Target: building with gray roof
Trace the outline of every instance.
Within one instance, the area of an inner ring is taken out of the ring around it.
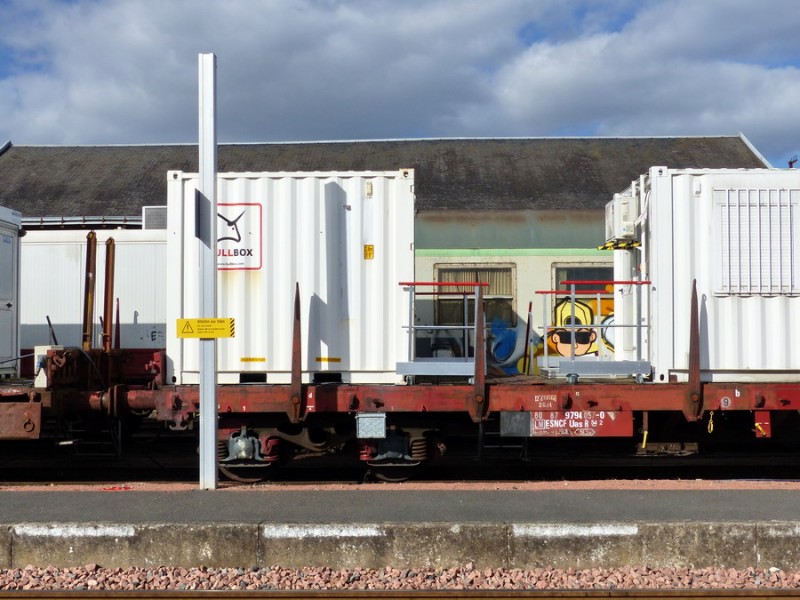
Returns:
[[[418,247],[564,247],[564,232],[577,232],[581,237],[602,235],[603,209],[613,194],[626,188],[632,180],[655,164],[675,168],[754,168],[770,166],[742,134],[729,136],[687,137],[448,139],[235,144],[218,145],[218,171],[327,171],[415,169]],[[0,204],[21,212],[26,227],[141,227],[142,207],[166,205],[166,175],[168,170],[198,171],[197,145],[18,146],[8,142],[0,153]]]

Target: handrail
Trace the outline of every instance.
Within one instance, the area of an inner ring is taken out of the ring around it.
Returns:
[[[601,294],[610,295],[614,293],[607,290],[576,290],[576,295],[596,295]],[[565,290],[538,290],[533,293],[543,295],[570,295],[570,290]]]
[[[470,291],[455,291],[447,292],[443,291],[439,292],[435,291],[427,292],[416,292],[415,295],[418,296],[456,296],[474,295],[474,289]]]
[[[408,330],[409,337],[408,352],[408,363],[413,363],[416,358],[416,331],[420,329],[432,331],[458,330],[463,332],[463,353],[465,359],[469,358],[469,332],[477,327],[478,319],[478,312],[481,308],[476,300],[474,308],[474,325],[469,325],[468,306],[468,297],[480,298],[479,289],[489,287],[489,282],[432,282],[428,281],[416,282],[399,282],[409,293],[409,314],[408,325],[403,328]],[[463,298],[464,306],[464,325],[415,325],[415,299],[417,295],[424,296],[459,296]],[[471,288],[471,290],[453,291],[444,291],[434,290],[425,292],[417,291],[418,287],[450,288],[455,287]],[[476,347],[475,352],[479,351]]]
[[[490,283],[486,282],[400,282],[399,285],[404,286],[465,286],[473,287],[477,286],[484,287],[488,287]]]
[[[650,280],[564,280],[559,283],[565,285],[585,285],[589,284],[596,285],[648,285],[652,283]]]
[[[571,289],[553,290],[536,290],[535,294],[547,296],[555,296],[560,295],[569,296],[571,308],[571,322],[552,327],[548,325],[548,301],[543,302],[543,319],[544,353],[545,365],[548,361],[549,349],[548,339],[550,332],[559,329],[574,331],[578,329],[589,329],[596,330],[596,338],[598,346],[598,361],[600,357],[602,344],[602,327],[609,327],[619,328],[632,327],[636,328],[636,336],[637,360],[641,360],[642,345],[641,292],[642,286],[651,284],[651,280],[573,280],[569,279],[558,282],[562,285],[567,285]],[[636,322],[632,324],[616,323],[612,325],[597,323],[575,324],[575,310],[576,296],[595,296],[599,310],[603,296],[613,295],[613,291],[608,289],[596,290],[577,290],[577,285],[594,285],[611,286],[628,285],[635,286],[636,292]],[[569,359],[574,362],[576,356],[576,344],[575,335],[570,335],[570,342],[571,349]]]

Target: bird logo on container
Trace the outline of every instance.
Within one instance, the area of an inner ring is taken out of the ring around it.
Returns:
[[[231,220],[223,215],[218,213],[218,215],[226,224],[228,228],[228,235],[218,238],[218,243],[224,241],[229,240],[235,242],[241,242],[241,233],[239,229],[238,222],[245,213],[243,210],[235,219]]]
[[[219,270],[259,270],[262,265],[262,233],[261,204],[255,203],[218,203],[217,242],[217,265]]]

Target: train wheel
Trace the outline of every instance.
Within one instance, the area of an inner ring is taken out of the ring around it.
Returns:
[[[258,483],[268,479],[268,471],[270,465],[220,465],[218,467],[220,473],[227,479],[241,483]]]
[[[414,474],[418,472],[419,462],[413,463],[367,463],[369,468],[367,474],[367,478],[374,477],[375,480],[395,483],[407,481],[412,478]]]
[[[267,479],[272,463],[267,463],[251,461],[244,461],[236,463],[224,463],[220,462],[228,456],[227,446],[227,442],[223,440],[218,440],[217,447],[218,469],[221,475],[230,480],[242,483],[256,483],[261,482]]]

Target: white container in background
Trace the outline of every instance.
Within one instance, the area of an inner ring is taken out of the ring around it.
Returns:
[[[19,304],[20,262],[19,243],[21,220],[20,213],[4,207],[0,207],[0,377],[14,377],[19,375],[19,342],[18,338],[19,316]]]
[[[20,333],[21,347],[25,349],[53,344],[47,321],[49,316],[58,345],[69,347],[81,347],[87,240],[88,230],[30,230],[21,240],[21,262],[23,275],[21,283]],[[104,297],[106,242],[110,237],[115,239],[114,307],[116,320],[116,299],[119,299],[121,348],[165,348],[166,303],[164,286],[166,259],[166,230],[113,230],[97,230],[96,277],[93,321],[94,325],[93,347],[102,347],[102,332],[100,319],[104,312]]]

